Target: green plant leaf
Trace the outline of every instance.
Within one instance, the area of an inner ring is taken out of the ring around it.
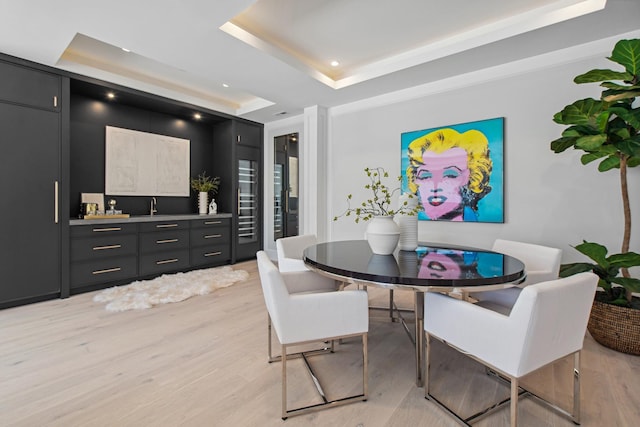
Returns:
[[[620,80],[625,81],[630,80],[634,77],[632,75],[626,72],[622,72],[606,69],[594,69],[589,71],[574,78],[574,82],[578,84],[599,82],[611,80]]]
[[[640,86],[636,85],[623,85],[607,81],[603,82],[602,82],[600,86],[611,90],[618,91],[636,91],[640,90]]]
[[[618,284],[622,286],[626,289],[631,291],[632,292],[640,292],[640,279],[631,278],[617,277],[616,277],[611,279],[612,282]]]
[[[621,40],[617,42],[609,59],[623,66],[627,72],[633,76],[638,76],[640,73],[640,39],[634,39],[630,40]]]
[[[611,155],[602,161],[598,166],[598,170],[601,172],[605,172],[620,167],[620,159],[619,157],[615,155]]]
[[[640,127],[640,108],[633,109],[627,108],[625,106],[621,106],[620,107],[618,103],[616,106],[612,106],[609,111],[619,117],[625,122],[633,127],[637,131]]]
[[[608,261],[612,267],[621,268],[629,268],[633,267],[640,266],[640,254],[633,252],[626,252],[624,253],[614,254],[608,257]]]
[[[573,146],[578,138],[570,137],[562,137],[551,142],[550,147],[555,153],[560,153]]]
[[[632,167],[637,167],[639,164],[640,166],[640,156],[636,157],[633,157],[627,160],[627,167],[631,168]]]
[[[560,266],[559,276],[563,278],[571,276],[576,274],[593,270],[595,266],[594,264],[586,263],[572,263],[570,264],[564,264]]]
[[[630,304],[629,303],[624,297],[624,294],[613,300],[607,301],[608,304],[610,304],[618,306],[626,307]]]
[[[625,140],[630,138],[631,136],[630,132],[628,128],[624,127],[624,128],[615,129],[614,131],[612,128],[612,132],[617,138],[618,136],[621,140]]]
[[[578,148],[587,151],[592,151],[596,150],[602,146],[607,140],[607,134],[600,134],[598,135],[594,135],[584,136],[577,139],[575,144],[576,148]]]
[[[587,153],[581,156],[581,162],[584,166],[596,160],[609,155],[605,150],[598,150],[598,151]]]
[[[617,150],[626,155],[630,157],[634,156],[636,153],[640,152],[640,143],[637,142],[631,139],[626,139],[613,144]]]
[[[609,264],[606,258],[607,256],[607,248],[604,246],[594,242],[582,241],[584,242],[574,247],[574,248],[594,261],[600,266],[604,268],[608,268]]]
[[[610,292],[612,288],[611,284],[601,278],[600,278],[598,282],[597,286],[600,287],[609,293],[611,293]]]
[[[576,101],[572,104],[568,105],[560,112],[553,116],[556,123],[569,125],[573,124],[590,126],[595,128],[597,125],[597,117],[603,110],[603,102],[601,101],[589,98]]]
[[[602,97],[603,101],[610,102],[609,103],[622,100],[635,98],[640,96],[640,90],[628,91],[611,91],[611,90],[603,93]]]

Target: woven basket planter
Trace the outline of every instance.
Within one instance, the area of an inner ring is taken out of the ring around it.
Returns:
[[[595,340],[602,345],[620,352],[636,355],[640,355],[640,310],[631,308],[617,306],[594,300],[587,329]]]

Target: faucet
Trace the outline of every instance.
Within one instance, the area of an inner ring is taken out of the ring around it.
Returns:
[[[157,212],[157,202],[156,197],[152,197],[151,199],[150,206],[150,216],[153,216],[155,212],[156,214]]]

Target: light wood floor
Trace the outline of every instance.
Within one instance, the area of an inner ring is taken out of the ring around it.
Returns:
[[[266,314],[255,261],[235,265],[250,272],[250,280],[211,294],[146,310],[112,313],[92,301],[94,292],[0,311],[0,426],[205,426],[456,426],[455,422],[423,397],[423,389],[415,387],[413,347],[399,323],[390,323],[382,313],[372,310],[369,337],[369,400],[283,421],[280,417],[280,363],[266,363]],[[582,426],[640,426],[640,357],[621,354],[600,346],[587,335],[583,355]],[[494,398],[508,395],[508,390],[484,374],[482,367],[438,343],[434,352],[432,392],[467,415]],[[337,353],[312,359],[322,379],[330,384],[349,384],[359,388],[359,340],[345,340]],[[549,385],[547,395],[568,406],[571,387],[569,359],[532,375],[526,385],[538,390]],[[521,404],[520,421],[523,426],[570,426],[574,424],[527,398]],[[292,403],[315,396],[309,378],[299,365],[290,363]],[[479,426],[508,426],[508,410],[503,410],[479,422]],[[395,293],[403,305],[412,306],[411,292]],[[383,304],[387,292],[369,288],[372,298]]]

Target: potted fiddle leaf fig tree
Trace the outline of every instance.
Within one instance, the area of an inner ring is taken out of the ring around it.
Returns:
[[[636,100],[640,95],[640,39],[618,41],[608,59],[621,66],[623,70],[595,69],[574,78],[574,83],[599,83],[603,89],[600,99],[589,98],[576,101],[554,115],[553,119],[556,123],[570,126],[563,131],[561,138],[551,141],[551,148],[556,154],[571,148],[584,151],[580,161],[584,166],[598,160],[598,172],[618,171],[624,218],[622,244],[620,253],[610,254],[606,247],[598,243],[585,241],[574,248],[594,261],[561,265],[560,276],[564,277],[584,271],[592,271],[599,276],[599,287],[602,292],[597,292],[590,318],[588,329],[596,341],[615,350],[633,354],[640,354],[640,298],[632,294],[640,292],[640,280],[631,276],[629,268],[640,266],[640,254],[630,251],[631,225],[631,215],[627,174],[628,169],[640,165],[640,106]]]

